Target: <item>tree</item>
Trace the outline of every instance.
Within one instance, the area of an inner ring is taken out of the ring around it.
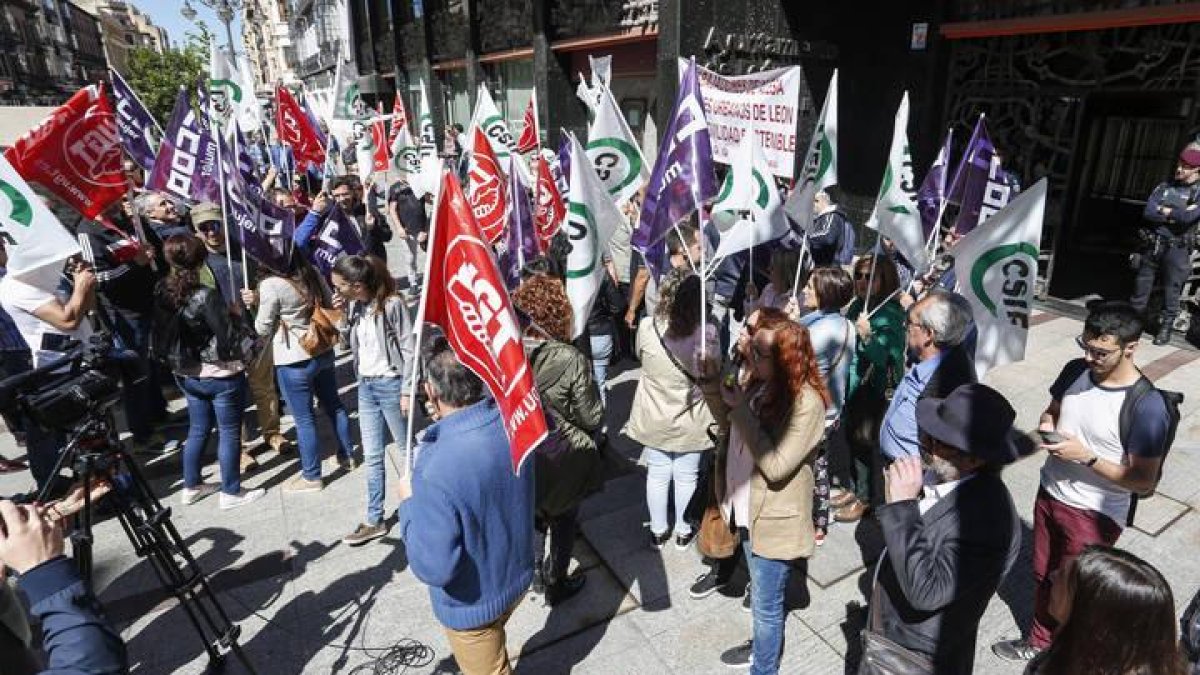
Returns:
[[[169,49],[162,53],[146,48],[134,48],[129,55],[129,83],[161,126],[165,127],[173,110],[180,86],[193,87],[206,76],[208,65],[208,51],[198,40],[192,40],[183,50]]]

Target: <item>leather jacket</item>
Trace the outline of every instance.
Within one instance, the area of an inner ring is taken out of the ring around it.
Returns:
[[[174,371],[185,374],[199,369],[202,364],[237,361],[243,357],[240,341],[241,332],[235,319],[231,315],[218,290],[204,286],[193,291],[184,304],[174,313],[160,295],[157,320],[161,326],[173,320],[172,314],[178,314],[177,331],[167,331],[163,341],[176,343],[161,345],[168,356],[169,364]]]

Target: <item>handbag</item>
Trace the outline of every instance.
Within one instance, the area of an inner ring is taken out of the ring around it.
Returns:
[[[880,588],[878,577],[881,565],[876,568],[868,624],[861,633],[862,652],[857,675],[932,675],[935,671],[933,661],[927,656],[908,649],[884,637],[879,631],[881,625]]]
[[[308,328],[298,336],[298,342],[302,349],[311,356],[317,356],[331,349],[341,337],[337,325],[343,321],[344,314],[339,310],[322,306],[319,298],[311,299],[312,305]],[[295,283],[288,280],[301,296],[307,298],[307,296]],[[285,323],[281,322],[287,331],[292,332],[292,328]]]

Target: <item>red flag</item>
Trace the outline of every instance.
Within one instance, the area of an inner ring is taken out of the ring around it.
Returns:
[[[545,159],[539,155],[534,159],[537,184],[535,192],[537,199],[534,214],[535,228],[541,251],[548,251],[550,242],[559,230],[566,217],[566,208],[548,164]]]
[[[408,119],[406,110],[404,106],[403,99],[399,91],[397,91],[394,99],[393,112],[390,129],[387,140],[387,144],[389,149],[393,146],[400,131],[408,127]]]
[[[282,86],[277,86],[276,125],[281,141],[290,146],[299,169],[306,169],[310,166],[323,167],[325,162],[325,151],[320,141],[320,136],[302,107],[297,102],[288,90]]]
[[[371,127],[372,139],[374,144],[373,171],[378,172],[387,172],[390,166],[390,159],[388,137],[386,122],[383,118],[382,102],[377,107],[378,117]]]
[[[535,107],[536,93],[531,98],[524,115],[524,127],[517,144],[517,151],[521,153],[526,153],[536,149],[540,146]]]
[[[470,203],[478,226],[489,243],[494,243],[503,235],[506,222],[506,199],[505,176],[487,138],[479,127],[475,127],[472,152],[468,172]]]
[[[513,470],[519,472],[523,461],[547,435],[548,427],[521,338],[521,332],[511,306],[511,302],[489,245],[482,237],[458,181],[450,171],[444,171],[434,216],[433,236],[429,246],[428,282],[425,286],[424,320],[441,327],[460,361],[474,372],[487,386],[501,411],[509,441]]]
[[[126,181],[122,168],[122,157],[119,131],[111,108],[102,88],[93,85],[83,88],[49,116],[19,139],[5,152],[5,156],[21,176],[46,188],[89,219],[94,219],[126,194]]]

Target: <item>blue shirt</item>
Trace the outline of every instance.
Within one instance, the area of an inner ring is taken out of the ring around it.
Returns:
[[[904,376],[896,389],[883,420],[880,435],[880,448],[883,455],[891,460],[904,456],[919,456],[919,435],[915,412],[916,403],[943,358],[943,352],[913,366]]]

